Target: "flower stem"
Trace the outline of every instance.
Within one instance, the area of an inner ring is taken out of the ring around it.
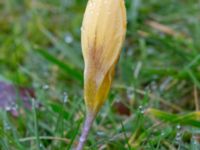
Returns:
[[[94,113],[88,112],[85,120],[84,127],[83,125],[82,133],[79,140],[78,145],[76,148],[76,150],[83,150],[84,145],[86,141],[91,127],[96,115]]]

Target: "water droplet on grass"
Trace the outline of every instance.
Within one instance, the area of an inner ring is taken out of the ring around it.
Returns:
[[[67,103],[68,99],[68,95],[67,92],[64,92],[63,102],[66,103]]]
[[[96,133],[100,136],[106,135],[104,133],[104,132],[99,131]]]
[[[18,105],[14,102],[12,103],[11,104],[11,110],[17,110],[18,109]]]
[[[10,111],[11,109],[11,107],[10,106],[6,106],[5,109],[6,111]]]
[[[132,100],[134,97],[134,92],[132,88],[128,88],[127,91],[127,96],[129,100]]]
[[[73,38],[71,34],[67,34],[64,39],[67,44],[69,44],[73,42]]]
[[[139,108],[140,113],[143,114],[144,114],[145,111],[142,105],[140,105]]]
[[[49,89],[49,85],[45,84],[47,85],[45,85],[42,87],[44,90],[48,90]]]
[[[195,139],[193,143],[195,145],[197,145],[198,143]]]
[[[10,130],[11,128],[11,127],[6,121],[4,125],[5,130]]]
[[[163,132],[162,131],[161,136],[164,136],[166,134]]]
[[[132,48],[129,48],[127,52],[128,57],[129,56],[132,56],[134,51],[133,50]]]
[[[180,127],[182,126],[178,125],[175,127],[179,130],[182,128]]]
[[[179,133],[178,131],[177,136],[180,137],[181,135],[180,131]]]
[[[175,140],[178,142],[180,142],[182,138],[181,132],[177,132]]]
[[[43,144],[41,143],[39,145],[41,149],[43,146]]]

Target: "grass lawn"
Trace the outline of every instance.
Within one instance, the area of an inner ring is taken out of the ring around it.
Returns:
[[[116,75],[108,99],[98,115],[94,123],[84,150],[200,150],[200,0],[126,0],[128,25],[126,38],[119,62],[116,69]],[[87,0],[0,0],[0,150],[72,150],[77,143],[85,116],[85,106],[83,98],[83,61],[80,40],[81,24]]]

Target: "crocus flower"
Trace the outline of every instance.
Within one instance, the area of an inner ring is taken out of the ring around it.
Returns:
[[[125,7],[124,0],[89,0],[87,6],[84,16],[82,27],[82,33],[81,37],[82,43],[82,50],[85,64],[84,77],[84,97],[86,105],[87,111],[87,115],[85,124],[80,141],[79,145],[77,150],[80,150],[86,139],[91,125],[96,115],[105,101],[109,92],[111,85],[113,77],[116,64],[118,61],[124,40],[126,32],[126,11]]]

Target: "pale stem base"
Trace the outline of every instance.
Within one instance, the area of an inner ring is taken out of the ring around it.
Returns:
[[[88,112],[86,117],[84,125],[82,131],[82,133],[79,140],[78,147],[77,145],[76,150],[83,150],[85,142],[86,142],[89,132],[95,117],[95,114],[93,113]]]

